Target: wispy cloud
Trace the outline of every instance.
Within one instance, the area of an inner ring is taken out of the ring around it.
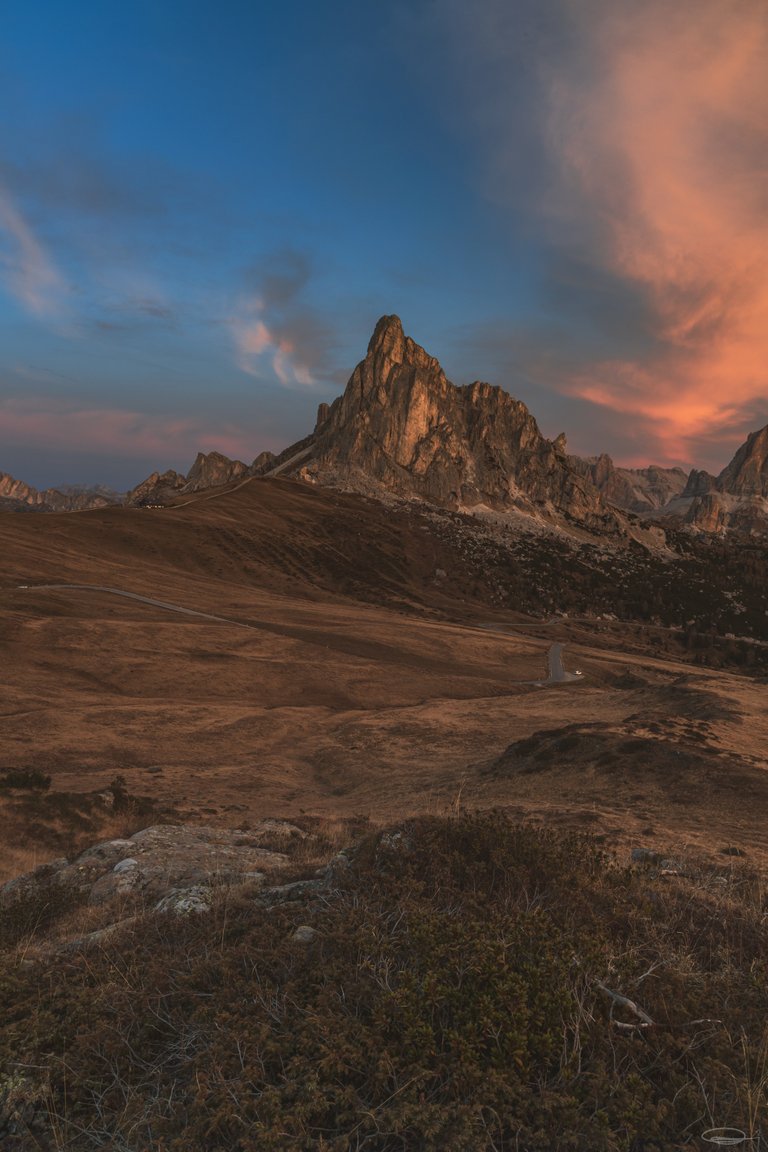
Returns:
[[[269,254],[246,269],[243,277],[245,289],[228,324],[235,344],[238,367],[256,377],[263,374],[265,359],[283,386],[311,386],[328,371],[330,337],[328,325],[323,323],[304,299],[304,292],[311,275],[310,263],[305,254],[289,249]]]
[[[569,4],[586,58],[577,55],[548,76],[549,142],[560,168],[561,221],[588,228],[597,259],[617,277],[641,290],[649,304],[656,348],[641,359],[616,356],[584,367],[565,385],[571,393],[630,418],[641,415],[652,431],[658,454],[668,459],[691,459],[691,445],[716,425],[726,436],[762,400],[764,421],[768,416],[768,124],[764,115],[768,102],[768,10],[760,0],[683,0],[672,7],[663,0],[625,0],[619,3]]]
[[[0,438],[16,445],[23,445],[40,452],[56,449],[100,454],[109,453],[122,457],[156,458],[165,468],[172,459],[192,459],[198,450],[217,450],[229,456],[250,459],[256,452],[248,436],[236,427],[207,420],[148,414],[124,409],[89,407],[49,397],[11,397],[0,400]]]
[[[544,6],[534,0],[484,0],[471,10],[459,0],[432,0],[427,8],[441,38],[444,66],[460,86],[448,108],[474,148],[485,195],[506,212],[513,241],[519,236],[522,218],[542,260],[530,294],[535,324],[508,323],[507,363],[519,359],[521,375],[543,395],[560,392],[583,449],[599,450],[594,430],[612,428],[617,447],[631,435],[646,460],[698,463],[702,447],[709,461],[723,460],[749,427],[768,421],[768,71],[768,8],[763,0],[553,0]]]
[[[266,354],[279,381],[284,385],[298,384],[310,386],[315,382],[306,364],[302,364],[297,355],[298,350],[292,341],[264,321],[265,305],[259,297],[241,300],[237,313],[230,319],[230,329],[236,346],[238,368],[257,377],[262,375],[262,357]]]
[[[6,289],[29,312],[38,316],[54,316],[60,313],[66,285],[48,252],[8,193],[0,186],[0,267]]]

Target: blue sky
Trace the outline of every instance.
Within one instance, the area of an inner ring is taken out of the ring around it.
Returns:
[[[722,465],[745,433],[768,419],[759,361],[762,296],[746,259],[729,268],[722,254],[736,239],[747,254],[766,239],[745,203],[734,205],[728,187],[698,214],[716,236],[709,263],[677,265],[672,253],[698,249],[681,212],[668,211],[658,188],[680,188],[693,199],[701,175],[695,154],[673,162],[675,139],[693,120],[709,132],[727,116],[741,177],[765,166],[765,138],[747,114],[767,25],[760,6],[746,1],[736,18],[726,0],[703,0],[703,39],[692,44],[684,22],[662,27],[660,2],[482,0],[472,7],[454,0],[385,3],[143,2],[40,2],[5,7],[0,22],[0,371],[0,468],[34,484],[101,481],[125,488],[155,468],[188,468],[197,449],[218,449],[250,461],[262,449],[278,450],[311,429],[317,404],[339,394],[381,314],[394,311],[458,384],[480,377],[502,385],[528,403],[548,436],[565,430],[575,452],[610,451],[621,460]],[[690,59],[663,148],[642,134],[647,96]],[[710,101],[714,62],[731,44],[736,77]],[[705,367],[729,340],[731,372],[749,376],[730,388],[725,360],[710,380]],[[649,154],[627,152],[628,123]],[[627,32],[640,32],[636,54],[626,52]]]

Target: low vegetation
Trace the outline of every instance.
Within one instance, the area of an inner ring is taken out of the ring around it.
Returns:
[[[609,540],[578,544],[565,537],[526,534],[485,523],[465,514],[443,512],[429,516],[432,529],[467,568],[462,592],[472,599],[540,617],[563,612],[573,619],[591,619],[589,634],[592,641],[596,615],[633,626],[620,632],[622,650],[669,655],[699,665],[763,676],[768,672],[768,647],[764,644],[768,611],[768,550],[764,541],[734,537],[724,540],[706,536],[698,537],[666,527],[670,552],[658,553],[629,540],[620,551]]]
[[[390,830],[364,833],[327,891],[310,902],[266,908],[249,892],[224,888],[211,914],[177,918],[148,913],[94,945],[31,957],[21,941],[0,959],[0,1145],[11,1152],[45,1149],[181,1152],[348,1152],[512,1152],[668,1150],[698,1146],[703,1129],[731,1124],[756,1137],[768,1103],[768,959],[765,892],[742,860],[731,860],[703,886],[691,877],[664,877],[651,865],[622,867],[591,840],[518,825],[498,813],[418,818]],[[307,943],[293,938],[299,924],[316,930]]]

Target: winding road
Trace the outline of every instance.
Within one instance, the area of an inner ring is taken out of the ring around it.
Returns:
[[[540,687],[544,687],[550,684],[563,683],[583,680],[583,673],[579,670],[573,673],[567,672],[564,667],[562,660],[562,652],[566,645],[562,642],[555,642],[550,647],[547,654],[548,666],[548,676],[546,680],[528,681],[518,681],[514,683],[528,684]],[[554,617],[548,620],[529,623],[491,624],[482,624],[477,626],[485,630],[494,631],[503,633],[512,630],[551,626],[563,622],[560,618]]]
[[[168,611],[251,630],[260,631],[255,626],[228,618],[206,613],[109,586],[66,584],[26,585],[17,586],[17,590],[49,591],[79,591],[107,593],[143,603]],[[545,687],[549,685],[583,680],[583,674],[579,671],[572,673],[565,671],[562,660],[562,654],[565,644],[561,642],[555,642],[550,647],[547,654],[548,666],[548,676],[546,680],[523,681],[514,681],[514,683]],[[511,629],[520,629],[553,625],[560,622],[556,617],[549,620],[530,623],[496,625],[492,624],[482,624],[478,626],[484,630],[494,631],[503,633]]]
[[[540,683],[560,683],[574,681],[578,681],[584,678],[580,670],[573,673],[567,672],[564,668],[562,661],[562,652],[565,646],[562,642],[557,642],[552,644],[548,652],[548,680]]]
[[[77,584],[54,584],[52,585],[26,585],[18,586],[18,590],[70,590],[108,593],[144,603],[169,611],[249,629],[256,630],[253,626],[239,621],[190,609],[123,590],[106,586],[83,585]]]

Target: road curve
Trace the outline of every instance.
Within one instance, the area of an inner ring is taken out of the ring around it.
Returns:
[[[562,652],[565,646],[562,642],[557,642],[552,644],[548,652],[548,680],[544,683],[560,683],[574,681],[578,681],[583,678],[580,672],[573,673],[567,672],[564,668],[562,661]]]
[[[547,654],[548,668],[548,675],[545,680],[525,681],[517,681],[513,683],[532,685],[539,687],[544,687],[549,685],[583,680],[583,674],[579,671],[572,673],[566,671],[563,664],[562,655],[565,646],[564,642],[554,642],[550,647]],[[477,626],[485,630],[506,633],[510,630],[549,626],[563,622],[561,618],[554,617],[544,621],[533,621],[529,623],[493,624],[481,624]]]

